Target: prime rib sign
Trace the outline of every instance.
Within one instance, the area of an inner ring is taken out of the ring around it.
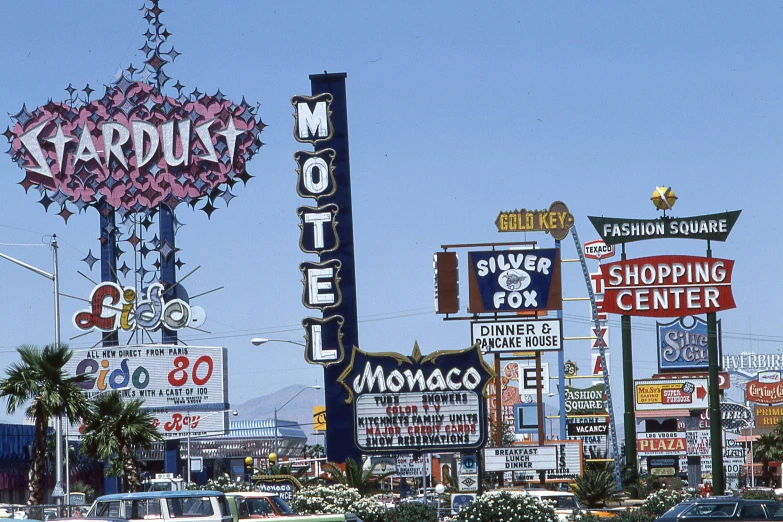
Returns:
[[[677,317],[722,311],[736,307],[731,288],[731,280],[734,261],[708,257],[666,255],[640,258],[610,263],[602,267],[602,279],[604,290],[603,311],[615,314],[656,317]]]
[[[495,374],[485,362],[477,344],[463,350],[435,352],[426,356],[422,356],[416,343],[410,357],[395,353],[366,353],[354,347],[350,363],[338,381],[348,391],[348,402],[354,405],[354,428],[356,445],[362,453],[416,453],[434,451],[456,451],[482,448],[486,442],[485,393],[487,383]]]

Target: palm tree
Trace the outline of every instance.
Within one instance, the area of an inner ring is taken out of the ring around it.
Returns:
[[[72,351],[65,345],[46,345],[42,351],[38,346],[24,345],[16,349],[22,360],[6,369],[6,377],[0,380],[0,397],[7,401],[7,413],[12,414],[24,407],[26,416],[34,421],[35,430],[32,455],[28,478],[28,505],[38,505],[43,501],[44,493],[43,482],[46,471],[46,440],[50,419],[64,416],[70,418],[80,418],[87,412],[87,402],[78,384],[88,379],[85,375],[70,376],[63,369],[72,357]]]
[[[346,485],[357,489],[362,496],[377,489],[378,487],[378,477],[382,478],[389,475],[381,476],[375,476],[373,473],[378,463],[372,464],[368,469],[364,469],[366,464],[367,458],[362,459],[361,464],[349,457],[345,463],[345,470],[343,471],[337,464],[331,463],[324,463],[323,470],[331,474],[333,478],[337,483]]]
[[[762,477],[769,482],[771,475],[771,471],[769,467],[769,462],[779,460],[783,457],[783,424],[779,423],[770,433],[762,435],[755,441],[752,462],[758,460],[762,462]]]
[[[140,449],[150,449],[153,443],[163,439],[152,425],[154,418],[150,412],[143,410],[143,399],[122,400],[119,391],[97,396],[85,418],[85,424],[83,432],[82,451],[89,457],[95,457],[108,463],[106,475],[124,478],[125,483],[130,491],[136,491],[141,487],[140,462],[135,453]]]
[[[577,498],[589,508],[597,507],[600,505],[606,505],[606,501],[612,501],[617,500],[619,496],[614,475],[609,466],[604,466],[603,470],[595,467],[586,469],[581,476],[575,478],[571,488]]]

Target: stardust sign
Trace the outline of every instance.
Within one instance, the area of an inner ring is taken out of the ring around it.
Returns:
[[[227,350],[220,347],[207,347],[159,345],[131,345],[127,346],[76,351],[64,370],[73,375],[84,374],[89,380],[78,384],[88,399],[102,392],[120,389],[128,389],[121,394],[126,398],[143,398],[145,407],[154,410],[193,410],[214,408],[216,404],[226,407],[228,401],[227,384]]]
[[[396,353],[366,353],[354,347],[349,365],[337,381],[348,391],[348,402],[354,404],[354,430],[356,445],[363,453],[419,453],[428,451],[478,449],[486,443],[484,390],[494,371],[485,363],[477,344],[465,350],[436,352],[422,357],[417,343],[410,358]]]
[[[468,256],[470,313],[505,312],[544,310],[556,310],[562,308],[561,282],[559,249],[536,249],[519,251],[493,251],[469,252]]]
[[[734,261],[722,259],[691,256],[651,256],[607,264],[602,269],[602,280],[604,291],[603,311],[623,315],[659,317],[677,317],[722,311],[736,307],[731,289],[731,279]]]
[[[490,322],[471,322],[472,343],[478,343],[483,353],[511,352],[524,351],[557,351],[562,349],[562,319],[556,319],[539,320],[500,321]]]

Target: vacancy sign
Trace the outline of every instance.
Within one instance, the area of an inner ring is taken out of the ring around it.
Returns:
[[[652,380],[634,380],[635,411],[646,411],[680,409],[708,409],[707,379],[656,379]]]
[[[604,299],[602,306],[603,312],[633,316],[666,317],[679,317],[717,312],[737,307],[730,287],[734,261],[723,259],[692,256],[679,256],[667,255],[640,258],[606,264],[602,268]]]

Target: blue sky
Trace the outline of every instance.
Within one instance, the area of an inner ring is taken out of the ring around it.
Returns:
[[[738,308],[722,313],[725,353],[753,349],[760,353],[780,353],[780,204],[783,125],[782,2],[651,2],[647,3],[417,2],[221,2],[163,1],[163,21],[180,56],[165,72],[187,87],[259,103],[266,145],[247,167],[254,178],[208,220],[203,212],[178,209],[177,218],[186,224],[177,235],[185,273],[200,265],[186,286],[191,294],[224,287],[197,300],[207,313],[206,333],[182,335],[189,344],[225,345],[229,350],[230,399],[237,404],[294,383],[310,384],[323,379],[320,369],[305,363],[301,349],[289,344],[249,345],[253,336],[302,341],[301,318],[312,314],[302,306],[299,262],[316,259],[299,251],[296,207],[310,203],[296,196],[293,153],[303,147],[293,139],[292,95],[309,93],[309,73],[346,72],[354,214],[360,345],[365,350],[410,352],[416,340],[423,351],[466,347],[470,342],[469,322],[443,322],[433,311],[432,255],[442,244],[532,240],[551,246],[549,235],[499,235],[493,223],[500,210],[547,207],[554,199],[567,202],[583,242],[597,237],[585,216],[657,217],[649,199],[656,185],[671,185],[679,197],[674,214],[684,216],[739,209],[744,211],[726,244],[713,244],[714,256],[736,260],[733,289]],[[0,87],[3,110],[11,113],[67,97],[63,88],[107,85],[120,66],[139,65],[146,26],[138,12],[142,2],[42,1],[4,5]],[[47,248],[8,246],[37,243],[54,232],[60,240],[61,292],[86,297],[93,286],[76,272],[90,273],[81,259],[99,250],[97,212],[73,216],[67,226],[17,185],[24,174],[5,154],[0,160],[0,251],[48,270],[52,259]],[[0,316],[0,369],[16,361],[14,347],[24,343],[44,344],[53,341],[52,289],[49,281],[3,261],[0,278],[3,312]],[[656,370],[654,320],[634,319],[635,377],[647,377]],[[669,253],[703,255],[704,243],[674,240],[629,244],[628,257]],[[569,303],[564,310],[566,336],[587,336],[589,311],[585,304]],[[621,412],[619,319],[611,318],[616,412]],[[586,296],[580,270],[573,264],[564,268],[564,295]],[[566,357],[589,367],[589,344],[584,341],[566,343]],[[78,334],[69,320],[81,303],[63,298],[63,340]],[[72,340],[73,348],[91,347],[97,336]],[[573,244],[565,242],[565,257],[574,257]]]

